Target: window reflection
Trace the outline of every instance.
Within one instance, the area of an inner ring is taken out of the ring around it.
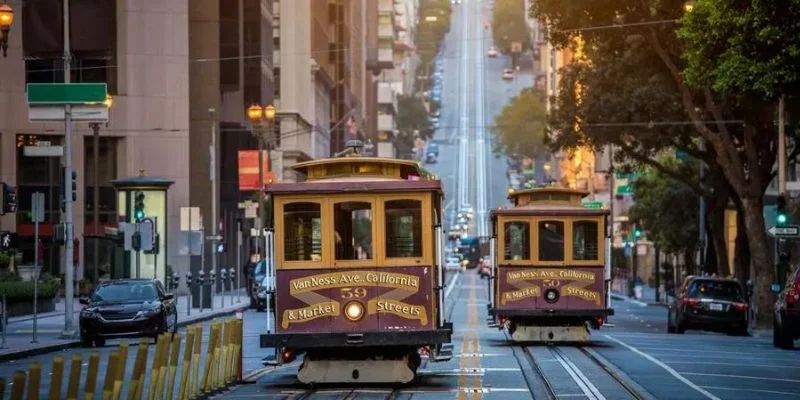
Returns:
[[[597,260],[599,255],[598,230],[598,223],[594,221],[578,221],[573,224],[573,252],[572,259],[581,261],[588,260]]]
[[[385,202],[385,210],[386,258],[399,258],[422,257],[422,202],[417,200],[394,200]]]
[[[508,222],[504,224],[504,260],[530,260],[530,233],[529,224],[526,222]]]
[[[316,203],[303,202],[301,203],[292,203],[284,205],[284,259],[287,261],[321,261],[322,240],[321,225],[321,209],[320,204]]]
[[[335,238],[336,260],[364,260],[373,258],[372,243],[372,207],[370,203],[366,202],[343,202],[334,205],[334,222]]]

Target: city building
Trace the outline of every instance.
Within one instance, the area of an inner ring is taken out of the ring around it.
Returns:
[[[207,231],[212,223],[210,209],[209,147],[213,125],[218,133],[217,160],[224,160],[216,170],[220,185],[220,209],[236,209],[237,202],[251,194],[238,191],[236,161],[237,151],[257,147],[245,119],[245,108],[252,103],[272,103],[272,33],[269,0],[167,0],[142,4],[134,2],[71,0],[71,82],[106,82],[113,101],[109,123],[99,125],[98,168],[99,203],[95,209],[92,199],[95,186],[93,132],[88,123],[73,123],[72,157],[79,188],[74,208],[74,232],[77,243],[76,278],[109,277],[120,250],[109,241],[90,238],[118,225],[117,198],[111,180],[138,175],[159,176],[175,182],[169,190],[167,232],[161,232],[169,247],[166,263],[179,272],[185,269],[189,258],[177,254],[181,206],[201,206]],[[60,247],[51,244],[54,228],[60,219],[61,159],[25,157],[24,145],[63,143],[64,123],[31,123],[28,119],[25,83],[56,83],[64,81],[62,3],[49,0],[29,0],[11,3],[18,15],[10,32],[7,58],[0,58],[3,78],[0,82],[0,180],[18,187],[19,211],[0,220],[0,229],[17,233],[24,263],[32,263],[34,248],[30,218],[32,192],[46,193],[45,222],[41,226],[45,271],[60,276],[64,271]],[[99,217],[99,227],[93,224],[95,211]]]

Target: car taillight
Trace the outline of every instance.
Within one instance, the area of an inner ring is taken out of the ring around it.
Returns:
[[[686,298],[682,300],[683,304],[690,306],[699,306],[701,302],[701,300],[696,298]]]
[[[788,288],[786,296],[786,303],[789,304],[796,304],[796,303],[800,302],[800,293],[798,290],[796,282],[795,284]]]
[[[743,303],[734,303],[733,306],[737,311],[745,311],[747,308],[747,304]]]

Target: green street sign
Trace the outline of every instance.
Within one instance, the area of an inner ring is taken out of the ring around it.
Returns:
[[[587,208],[594,209],[602,209],[604,205],[603,202],[599,201],[584,201],[586,202],[582,202],[582,205]]]
[[[33,83],[27,84],[27,100],[29,105],[54,105],[73,104],[102,103],[106,100],[107,92],[107,85],[104,83],[72,83],[68,84],[60,83],[51,84]]]
[[[627,195],[631,195],[634,193],[632,185],[619,185],[617,189],[617,194]]]

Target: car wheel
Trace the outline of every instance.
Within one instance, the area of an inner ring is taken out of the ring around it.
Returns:
[[[92,338],[87,336],[81,335],[80,338],[81,346],[84,347],[92,347],[93,343],[93,339]]]
[[[104,338],[94,338],[94,340],[93,340],[96,347],[102,347],[105,345],[106,341]]]

